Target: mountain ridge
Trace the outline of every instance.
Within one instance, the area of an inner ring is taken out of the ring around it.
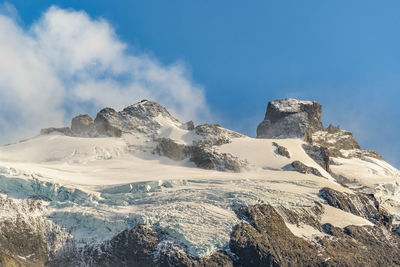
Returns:
[[[110,108],[102,109],[94,119],[85,114],[72,118],[71,127],[43,129],[39,136],[20,143],[0,147],[0,190],[5,201],[0,206],[4,213],[0,225],[0,240],[10,248],[21,246],[18,240],[4,237],[21,235],[17,225],[25,225],[26,232],[36,233],[42,238],[26,236],[48,248],[53,242],[45,236],[61,236],[55,250],[44,249],[39,253],[26,246],[19,250],[0,250],[0,261],[18,265],[80,266],[284,266],[306,262],[312,266],[332,265],[379,264],[389,266],[399,261],[397,228],[400,223],[400,199],[396,196],[400,190],[399,171],[387,163],[375,152],[363,151],[350,132],[331,126],[324,128],[321,121],[322,106],[317,102],[285,99],[269,102],[258,138],[252,138],[212,124],[195,125],[191,122],[181,123],[160,105],[145,99],[118,112]],[[366,247],[367,251],[379,249],[384,244],[387,249],[381,259],[360,251],[353,260],[357,242]],[[4,212],[8,209],[10,202],[17,215],[13,221],[8,222]],[[41,205],[40,209],[32,208],[20,216],[20,207]],[[44,225],[54,225],[58,230],[48,234]],[[28,224],[34,217],[43,220],[42,224]],[[348,251],[338,250],[336,246],[347,247]],[[293,250],[293,246],[303,248],[303,250]]]

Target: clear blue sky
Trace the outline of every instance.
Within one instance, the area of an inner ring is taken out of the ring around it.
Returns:
[[[194,80],[205,88],[207,102],[215,116],[215,121],[226,127],[254,136],[256,127],[263,118],[267,102],[276,98],[293,97],[319,101],[324,107],[323,119],[325,124],[332,123],[352,131],[365,149],[376,149],[392,163],[400,165],[400,143],[398,134],[400,127],[400,110],[399,106],[400,90],[400,0],[378,1],[336,1],[307,0],[279,1],[191,0],[167,1],[163,0],[123,1],[98,0],[94,1],[72,0],[46,1],[14,0],[10,1],[16,8],[23,24],[30,25],[51,5],[85,11],[92,17],[103,17],[112,24],[120,38],[134,49],[150,53],[167,65],[181,59],[189,66]]]

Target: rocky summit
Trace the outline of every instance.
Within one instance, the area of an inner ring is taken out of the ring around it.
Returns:
[[[236,266],[400,266],[400,172],[388,163],[375,151],[363,150],[351,132],[332,125],[325,128],[321,122],[322,106],[317,102],[292,99],[269,101],[264,119],[257,128],[257,139],[224,128],[217,124],[196,125],[191,121],[182,123],[157,102],[144,100],[118,111],[109,107],[101,109],[93,118],[85,113],[74,117],[69,127],[41,129],[40,135],[14,144],[0,147],[0,266],[192,266]]]
[[[264,120],[257,126],[257,138],[283,138],[298,137],[303,138],[307,130],[316,131],[321,130],[324,128],[321,121],[322,106],[318,103],[314,101],[303,101],[287,98],[282,100],[277,100],[269,102],[267,108]]]

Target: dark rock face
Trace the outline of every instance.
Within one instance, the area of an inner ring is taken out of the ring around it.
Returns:
[[[159,140],[159,143],[155,151],[157,154],[165,156],[172,159],[176,161],[180,161],[190,156],[190,147],[187,146],[183,144],[179,144],[173,140],[168,138],[163,138]]]
[[[95,128],[94,122],[93,120],[89,115],[85,114],[86,115],[80,115],[73,118],[71,122],[71,129],[74,134],[80,136],[94,136],[96,131]]]
[[[320,173],[318,169],[311,167],[308,166],[299,161],[295,161],[290,164],[290,166],[296,171],[305,174],[313,174],[317,176],[323,177],[321,173]]]
[[[94,122],[97,131],[101,134],[103,134],[112,137],[121,137],[122,133],[122,127],[120,119],[119,121],[119,116],[118,114],[114,109],[110,108],[103,108],[97,115]]]
[[[308,266],[318,262],[318,251],[310,244],[303,239],[293,235],[291,231],[287,228],[283,219],[275,210],[271,205],[257,205],[240,210],[240,215],[248,221],[240,224],[234,230],[231,237],[230,247],[231,251],[239,257],[239,263],[245,266]]]
[[[386,230],[378,227],[366,226],[363,227],[350,225],[342,229],[329,225],[325,225],[328,234],[330,234],[333,238],[326,237],[321,239],[319,243],[324,249],[325,256],[328,260],[323,266],[399,266],[400,262],[399,249],[400,241],[399,237],[386,231]]]
[[[321,116],[322,108],[320,104],[316,102],[306,101],[302,101],[294,99],[288,99],[270,101],[268,105],[264,121],[260,123],[257,129],[257,138],[279,138],[298,137],[303,138],[307,130],[310,129],[316,131],[324,129],[321,120]]]
[[[160,155],[165,156],[176,161],[180,161],[187,158],[194,163],[200,168],[212,170],[240,172],[241,170],[246,169],[248,164],[247,161],[242,160],[228,153],[220,153],[216,151],[212,147],[201,145],[197,145],[189,146],[182,144],[180,144],[171,139],[167,138],[163,138],[158,140],[158,144],[154,152]]]
[[[32,213],[41,213],[44,207],[41,201],[29,199],[24,200],[21,202],[17,202],[10,198],[0,196],[0,206],[3,214],[11,212],[12,216],[4,217],[0,221],[0,266],[45,266],[48,259],[54,256],[58,247],[65,243],[69,237],[61,227],[41,216],[31,216]]]
[[[398,235],[387,231],[386,229],[374,226],[348,226],[342,229],[329,224],[322,225],[322,231],[329,236],[316,238],[313,243],[293,235],[281,217],[272,206],[263,204],[244,208],[238,214],[246,221],[238,225],[234,230],[231,237],[230,248],[238,257],[238,263],[242,266],[372,266],[400,266],[400,239]]]
[[[281,146],[275,142],[271,143],[276,147],[276,152],[277,154],[285,157],[290,158],[290,154],[286,147]]]
[[[392,226],[392,216],[384,209],[380,207],[379,203],[372,194],[366,194],[358,193],[353,195],[337,191],[330,188],[324,188],[320,190],[319,196],[325,200],[329,205],[364,218],[379,226],[383,226],[391,232]]]
[[[320,146],[316,146],[305,144],[307,145],[303,145],[303,148],[306,153],[316,162],[328,172],[330,172],[330,161],[329,150],[325,147]]]
[[[239,172],[247,167],[248,163],[230,154],[226,153],[219,153],[209,148],[201,146],[191,146],[190,149],[190,161],[195,162],[196,166],[205,169],[214,169],[214,170]]]

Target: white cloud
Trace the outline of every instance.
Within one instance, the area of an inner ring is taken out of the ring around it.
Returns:
[[[119,40],[110,24],[106,20],[90,18],[86,13],[52,7],[43,14],[41,18],[27,29],[23,29],[16,21],[15,16],[0,11],[0,144],[36,134],[41,127],[68,125],[69,116],[84,112],[93,114],[102,107],[109,106],[119,109],[145,98],[156,101],[164,105],[174,114],[183,120],[193,119],[198,120],[208,116],[203,90],[200,86],[194,84],[182,63],[166,66],[145,54],[129,54],[126,50],[127,45]],[[13,10],[9,5],[6,10]]]

